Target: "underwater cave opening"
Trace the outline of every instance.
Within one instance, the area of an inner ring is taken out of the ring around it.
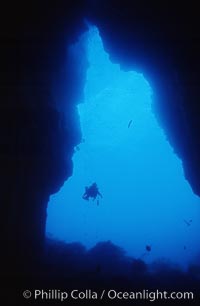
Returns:
[[[151,108],[153,93],[150,85],[142,74],[132,71],[124,72],[118,64],[113,64],[104,49],[101,37],[96,27],[91,27],[87,35],[87,52],[89,65],[84,93],[84,102],[76,106],[79,114],[82,134],[82,141],[75,149],[73,160],[73,175],[64,185],[58,193],[51,196],[48,208],[48,215],[46,227],[46,233],[57,239],[63,240],[68,243],[75,242],[81,243],[89,249],[99,242],[108,240],[124,249],[128,255],[150,262],[163,258],[181,265],[186,265],[200,253],[198,238],[200,227],[199,217],[200,211],[199,198],[193,194],[191,187],[185,179],[181,160],[176,156],[156,118]],[[94,200],[85,201],[82,197],[86,186],[90,185],[96,182],[103,197],[99,199],[99,205]],[[145,252],[145,246],[151,245],[151,252]],[[74,48],[79,48],[78,42]]]

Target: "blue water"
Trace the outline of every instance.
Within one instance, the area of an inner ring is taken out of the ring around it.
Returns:
[[[175,155],[162,129],[159,125],[151,108],[153,93],[149,83],[142,74],[133,71],[123,72],[118,64],[113,64],[104,49],[101,38],[96,28],[91,28],[88,36],[87,47],[89,65],[84,93],[84,103],[78,105],[77,109],[80,119],[83,141],[75,150],[73,158],[74,169],[73,174],[58,193],[51,196],[48,208],[48,215],[46,229],[47,234],[67,242],[80,242],[88,248],[92,247],[99,241],[110,241],[126,250],[127,254],[151,262],[157,259],[165,258],[169,261],[185,265],[195,258],[200,252],[198,232],[200,232],[200,202],[198,197],[194,195],[189,184],[185,179],[181,160]],[[99,205],[91,200],[88,202],[82,199],[85,186],[89,186],[92,182],[96,182],[103,197]],[[144,256],[146,244],[151,245],[152,250]],[[187,225],[185,221],[192,220],[191,225]],[[73,48],[80,48],[78,44]]]

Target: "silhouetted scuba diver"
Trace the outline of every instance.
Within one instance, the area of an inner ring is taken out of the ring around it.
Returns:
[[[82,197],[85,200],[89,200],[89,198],[92,198],[94,202],[94,200],[98,197],[96,196],[100,196],[102,199],[102,195],[99,191],[96,183],[94,183],[89,187],[86,186],[85,188],[85,192]],[[99,201],[97,198],[97,205],[99,205]]]

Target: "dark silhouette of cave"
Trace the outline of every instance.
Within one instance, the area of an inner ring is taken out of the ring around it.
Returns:
[[[76,112],[76,102],[83,92],[84,80],[84,68],[82,75],[67,53],[67,47],[77,41],[78,37],[87,29],[86,18],[98,27],[106,49],[113,62],[120,63],[122,69],[141,71],[151,79],[156,98],[154,105],[159,121],[176,153],[182,160],[186,178],[196,194],[200,196],[200,150],[199,133],[200,129],[199,82],[199,41],[200,40],[198,10],[195,3],[161,3],[109,0],[95,1],[85,0],[41,2],[37,1],[24,2],[20,0],[3,4],[0,14],[1,58],[0,108],[1,140],[0,162],[1,174],[0,212],[1,220],[1,250],[0,255],[2,290],[9,305],[14,305],[19,297],[20,304],[28,302],[20,295],[23,290],[34,287],[58,287],[62,288],[67,286],[88,287],[92,284],[99,289],[111,286],[130,288],[137,288],[146,286],[155,287],[162,280],[161,288],[175,288],[199,291],[199,273],[197,268],[193,267],[184,275],[177,269],[159,264],[154,274],[150,274],[144,262],[136,260],[131,263],[121,251],[110,244],[99,245],[88,254],[81,245],[58,245],[45,241],[45,230],[46,210],[49,196],[58,190],[72,173],[73,169],[71,160],[74,148],[81,140],[78,116]],[[99,255],[105,254],[104,264],[109,263],[108,257],[114,258],[109,272],[102,267],[102,263],[98,261]],[[79,266],[80,270],[67,279],[61,271],[68,271]],[[85,276],[84,271],[78,278],[75,274],[87,267],[89,262],[91,271],[90,275]],[[131,271],[139,276],[132,280]],[[66,254],[67,260],[63,262],[63,253]],[[118,271],[117,275],[113,276],[113,271]],[[87,67],[87,61],[82,65]],[[12,288],[12,294],[8,294]]]

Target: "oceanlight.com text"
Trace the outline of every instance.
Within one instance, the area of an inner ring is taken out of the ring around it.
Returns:
[[[23,297],[26,299],[41,300],[56,300],[62,302],[70,299],[75,300],[107,300],[105,299],[112,300],[148,300],[151,302],[158,300],[194,300],[194,292],[173,292],[155,290],[155,291],[144,290],[140,291],[123,291],[125,292],[114,290],[114,289],[98,291],[94,291],[90,289],[82,291],[75,289],[71,291],[63,291],[56,289],[45,290],[41,289],[36,289],[31,291],[26,289],[23,293]]]

